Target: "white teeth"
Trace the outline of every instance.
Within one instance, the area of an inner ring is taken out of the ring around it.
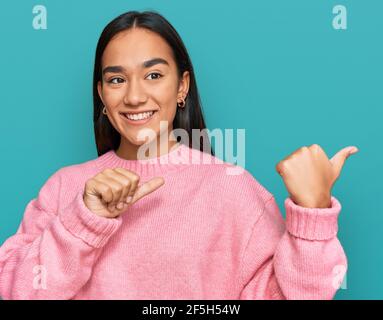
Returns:
[[[148,118],[152,116],[154,112],[155,111],[148,111],[150,112],[146,112],[137,114],[131,114],[125,113],[125,116],[131,120],[140,120]]]

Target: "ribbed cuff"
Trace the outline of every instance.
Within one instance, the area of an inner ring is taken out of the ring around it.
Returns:
[[[72,202],[63,210],[59,213],[60,221],[68,231],[78,238],[79,238],[91,246],[99,248],[105,245],[109,239],[121,225],[122,221],[121,215],[117,218],[109,218],[98,216],[86,207],[83,201],[82,193],[79,192]]]
[[[308,208],[296,205],[290,197],[285,200],[286,218],[286,227],[289,233],[293,236],[309,240],[325,240],[333,238],[337,235],[338,227],[338,216],[341,210],[341,205],[337,199],[332,196],[331,199],[331,208]]]

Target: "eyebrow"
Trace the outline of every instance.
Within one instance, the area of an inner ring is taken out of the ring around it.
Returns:
[[[154,58],[143,62],[141,66],[143,67],[141,68],[149,68],[157,64],[164,64],[169,66],[169,64],[165,59],[161,58]],[[108,66],[104,68],[102,72],[103,75],[108,72],[113,73],[120,73],[125,71],[125,68],[121,66]]]

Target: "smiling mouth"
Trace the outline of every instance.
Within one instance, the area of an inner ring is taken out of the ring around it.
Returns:
[[[122,115],[126,118],[132,121],[135,121],[146,120],[152,117],[157,111],[158,110],[151,110],[153,111],[149,111],[140,113],[119,113]]]

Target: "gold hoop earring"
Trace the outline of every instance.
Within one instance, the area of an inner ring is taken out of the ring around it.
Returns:
[[[177,102],[177,106],[183,109],[184,108],[186,103],[184,98],[181,98],[181,102],[179,102],[181,103]]]
[[[102,111],[102,113],[106,115],[107,113],[105,105]]]

